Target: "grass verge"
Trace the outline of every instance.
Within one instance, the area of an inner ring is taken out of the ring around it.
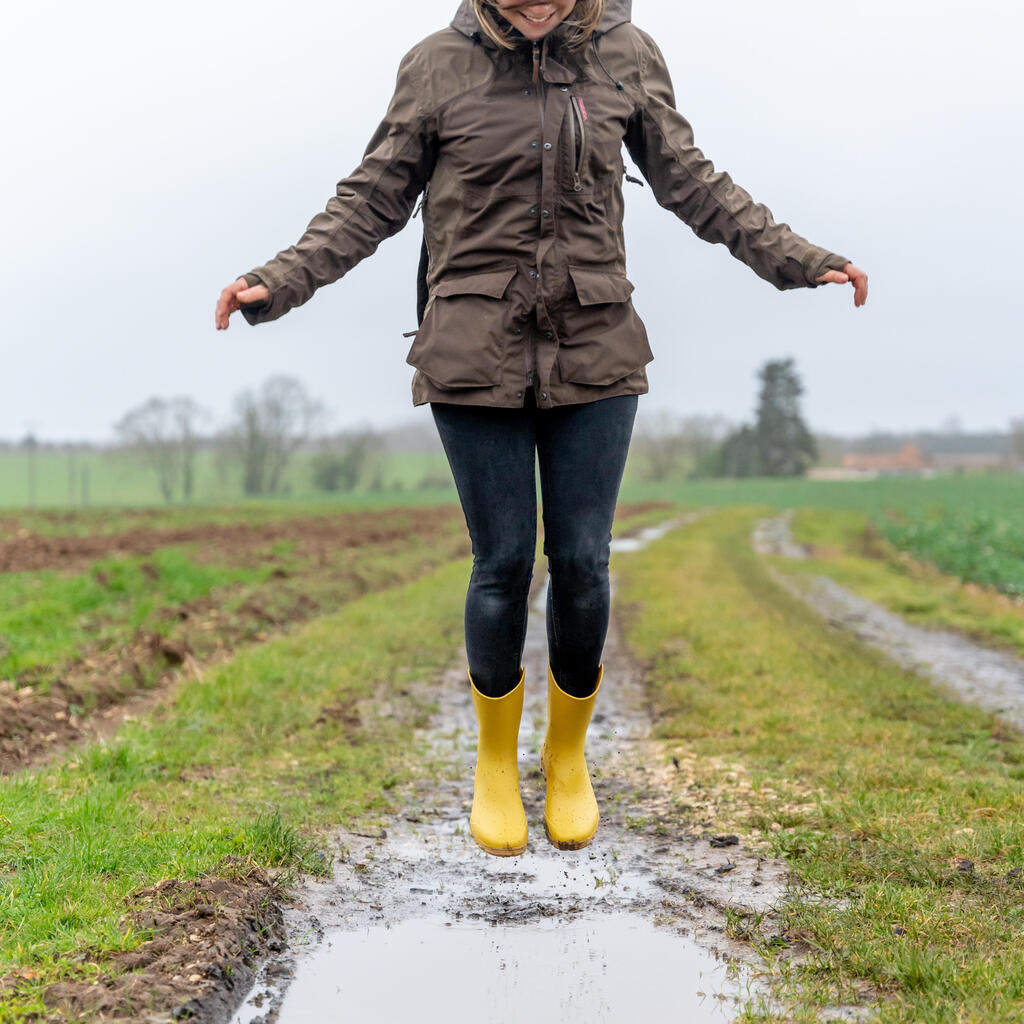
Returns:
[[[724,794],[718,805],[719,825],[745,832],[749,844],[786,858],[799,882],[777,920],[744,923],[762,957],[780,1003],[748,1006],[745,1020],[816,1020],[822,1006],[870,997],[879,1001],[871,1019],[893,1024],[1018,1020],[1024,992],[1024,949],[1019,940],[1024,914],[1024,739],[986,712],[948,700],[921,678],[905,673],[846,634],[829,631],[815,614],[776,586],[749,546],[755,511],[735,509],[715,513],[635,554],[617,556],[618,591],[626,642],[647,667],[648,687],[668,755],[705,764],[705,785]],[[723,760],[736,769],[730,786],[715,777]]]

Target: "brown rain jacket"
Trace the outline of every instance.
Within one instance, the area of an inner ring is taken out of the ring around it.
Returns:
[[[705,241],[720,243],[778,289],[816,286],[816,277],[849,262],[797,235],[712,164],[694,144],[691,126],[675,108],[673,89],[663,56],[652,38],[630,23],[631,0],[609,0],[601,27],[583,51],[568,52],[559,27],[537,44],[522,39],[515,53],[499,48],[481,31],[469,0],[464,0],[451,26],[424,39],[403,58],[388,111],[355,171],[340,182],[325,211],[314,217],[299,242],[245,277],[268,286],[270,301],[242,306],[250,325],[276,319],[343,275],[407,223],[421,194],[424,238],[419,284],[419,327],[406,359],[416,370],[412,385],[414,405],[437,401],[505,407],[522,406],[531,387],[541,408],[647,391],[646,364],[653,358],[643,324],[632,306],[623,235],[623,142],[662,206],[678,215]]]

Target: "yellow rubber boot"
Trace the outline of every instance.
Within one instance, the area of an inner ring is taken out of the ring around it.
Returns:
[[[527,821],[520,794],[518,773],[517,742],[523,705],[525,669],[521,669],[518,684],[508,694],[497,698],[487,697],[477,689],[470,675],[473,702],[478,724],[478,741],[473,800],[470,821],[470,831],[477,844],[487,853],[498,856],[515,856],[523,853],[527,845]]]
[[[585,738],[603,675],[603,664],[599,668],[594,693],[585,698],[574,697],[564,692],[558,685],[549,666],[548,675],[548,719],[546,735],[541,752],[541,767],[546,779],[545,825],[549,841],[561,850],[577,850],[586,847],[597,832],[599,813],[585,757]]]

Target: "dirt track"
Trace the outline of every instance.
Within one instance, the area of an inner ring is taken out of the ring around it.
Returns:
[[[238,1023],[310,1020],[326,1005],[317,999],[318,972],[329,971],[332,990],[358,1000],[364,983],[345,973],[345,958],[326,958],[331,945],[356,953],[365,946],[372,962],[375,940],[384,948],[391,930],[418,922],[419,953],[446,977],[460,973],[451,960],[473,957],[481,942],[490,945],[508,975],[499,990],[558,984],[613,999],[603,974],[616,966],[601,949],[608,928],[627,927],[639,963],[646,945],[673,935],[677,972],[693,959],[711,973],[717,954],[741,963],[752,959],[750,948],[726,935],[726,912],[765,914],[761,929],[770,929],[774,906],[786,895],[787,866],[744,848],[736,835],[716,835],[711,829],[711,802],[698,780],[704,766],[688,760],[669,761],[662,746],[651,739],[641,672],[622,648],[614,618],[605,649],[605,678],[588,740],[588,754],[602,815],[598,836],[589,848],[571,854],[556,850],[544,839],[543,782],[536,761],[544,726],[547,654],[542,589],[532,607],[526,647],[527,702],[520,734],[520,774],[530,829],[529,851],[519,858],[494,858],[477,849],[466,829],[472,796],[476,730],[462,656],[441,682],[438,713],[426,738],[449,769],[436,778],[433,774],[407,795],[404,812],[378,836],[338,835],[345,852],[332,879],[307,885],[298,904],[285,910],[290,951],[268,962],[248,1002],[235,1019]],[[559,958],[544,978],[519,976],[518,966],[553,928],[569,946],[580,934],[588,952]],[[489,998],[500,1000],[477,1013],[453,990],[445,1011],[449,1019],[512,1019],[493,984]],[[691,1021],[716,1019],[682,984],[673,1003]],[[719,980],[722,1006],[733,1006],[742,985]],[[626,1008],[602,1007],[584,1019],[621,1020]],[[570,960],[583,973],[569,980],[558,973]],[[452,948],[451,927],[465,935],[465,946]],[[580,994],[572,1012],[581,1013],[591,1004]],[[389,954],[382,950],[375,957],[386,969]]]
[[[1014,655],[987,647],[954,631],[914,626],[899,616],[856,594],[825,576],[789,576],[776,574],[776,578],[791,593],[803,600],[834,627],[850,631],[867,644],[881,651],[902,667],[925,675],[960,699],[994,712],[1018,728],[1024,729],[1024,661]],[[798,560],[809,557],[808,552],[792,540],[789,517],[783,515],[759,521],[752,540],[757,551]]]

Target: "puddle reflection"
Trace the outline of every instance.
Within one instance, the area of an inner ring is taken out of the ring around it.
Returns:
[[[394,927],[330,933],[319,951],[299,965],[282,1003],[278,1024],[300,1024],[368,1019],[382,1021],[415,1020],[501,1024],[520,1018],[541,1022],[621,1022],[635,1016],[662,1019],[667,1012],[692,1024],[729,1021],[737,1007],[727,965],[682,937],[655,929],[642,919],[623,915],[564,921],[548,918],[525,926],[489,925],[437,917],[407,921]]]

